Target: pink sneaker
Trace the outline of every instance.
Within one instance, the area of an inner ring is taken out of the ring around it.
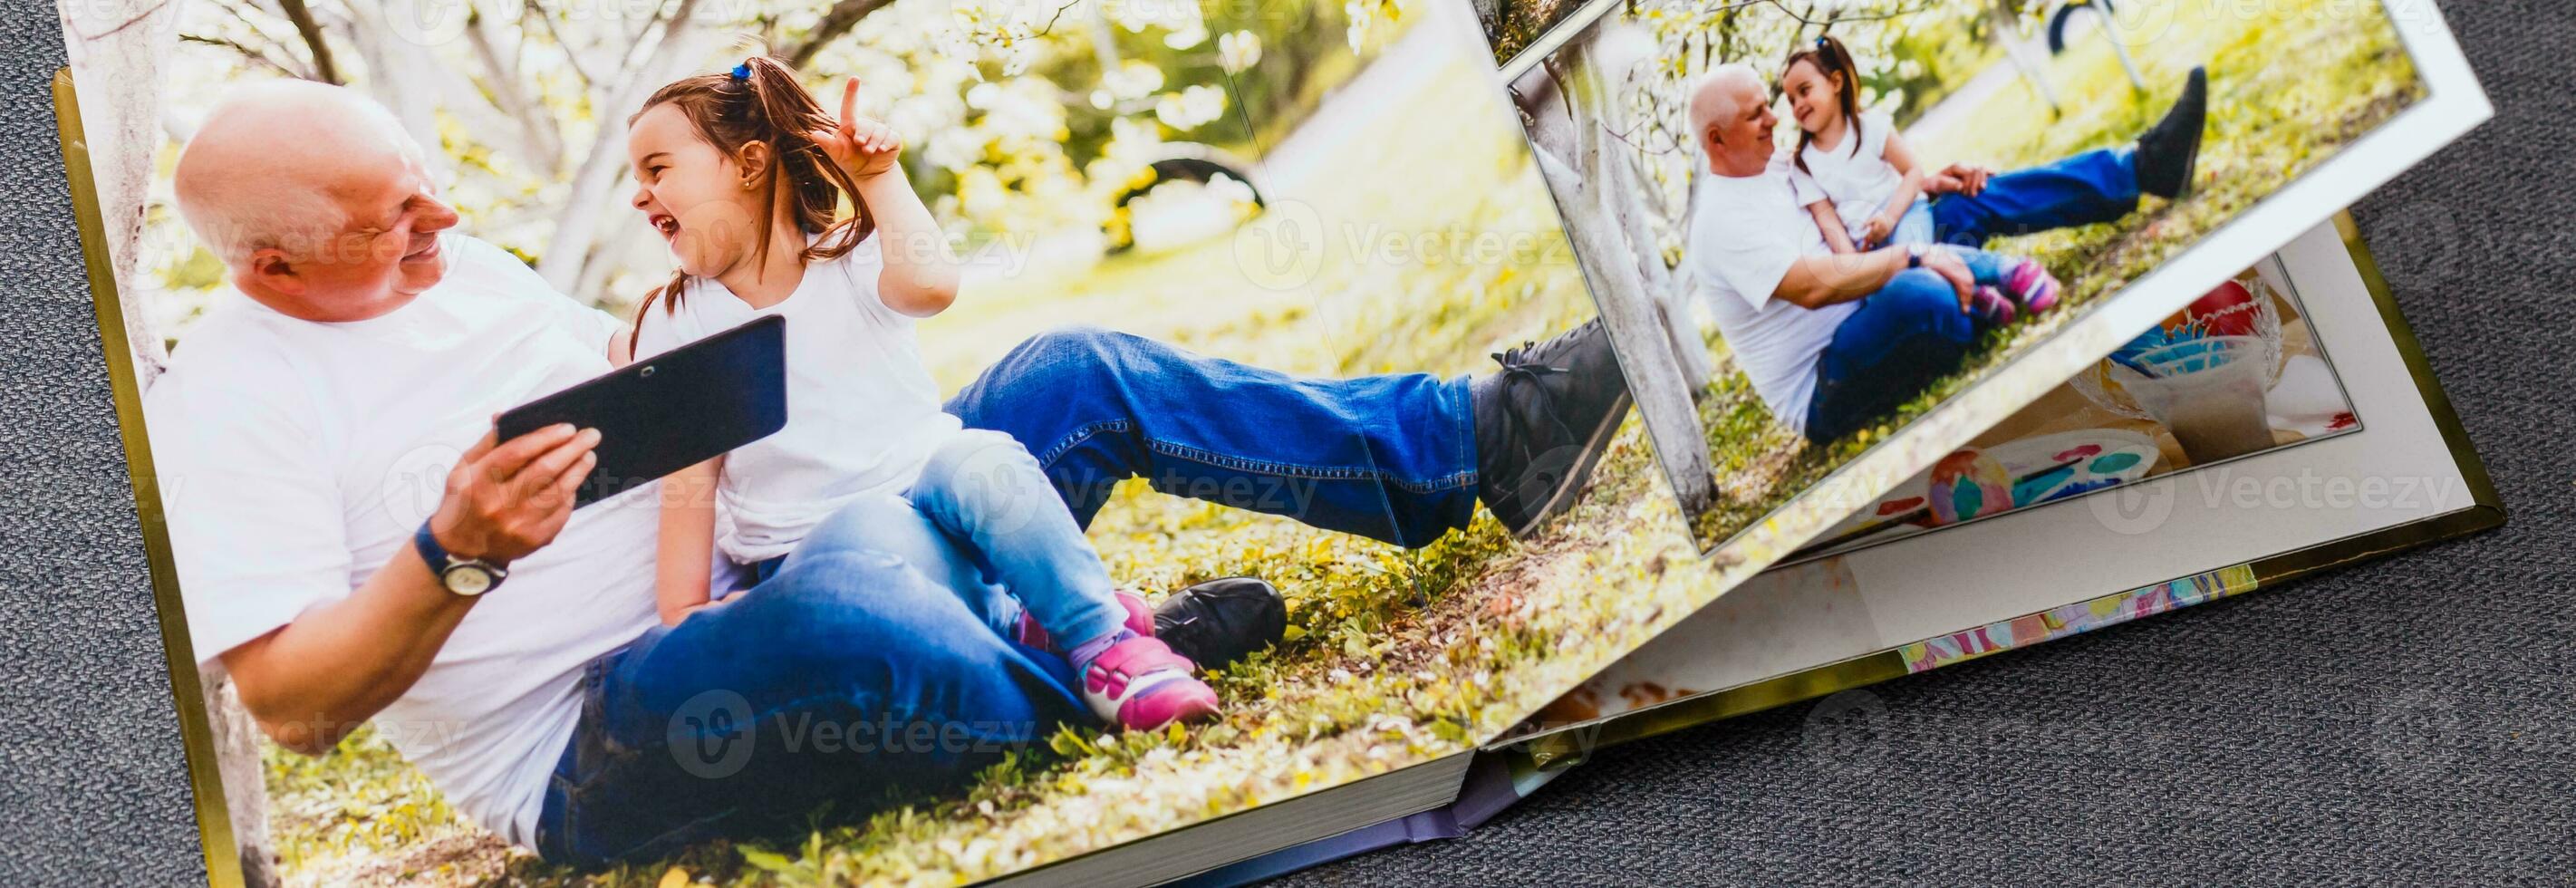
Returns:
[[[1126,611],[1127,617],[1124,627],[1140,636],[1152,636],[1154,627],[1152,611],[1140,596],[1125,590],[1116,590],[1114,596]],[[1023,609],[1015,625],[1013,639],[1025,645],[1049,651],[1056,651],[1050,635],[1037,623],[1029,612]]]
[[[1135,636],[1110,646],[1093,660],[1082,676],[1081,695],[1097,716],[1128,730],[1153,730],[1178,722],[1196,722],[1216,716],[1219,704],[1214,690],[1194,676],[1195,666],[1189,660],[1171,651],[1162,641],[1146,636]]]
[[[2038,260],[2024,259],[2008,278],[2008,295],[2024,310],[2033,316],[2045,312],[2057,304],[2061,288],[2060,283]]]
[[[2018,317],[2014,304],[1992,287],[1982,286],[1975,290],[1969,314],[1980,329],[1994,329],[2010,324]]]

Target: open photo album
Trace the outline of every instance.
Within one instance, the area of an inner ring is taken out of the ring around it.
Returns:
[[[1748,3],[1492,0],[1237,3],[978,0],[497,5],[456,0],[64,4],[68,56],[55,98],[213,879],[218,884],[1238,884],[1385,845],[1462,834],[1601,747],[2130,621],[2503,522],[2502,507],[2342,208],[2483,121],[2492,109],[2428,0]]]

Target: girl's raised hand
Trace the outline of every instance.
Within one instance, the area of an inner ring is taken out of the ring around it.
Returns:
[[[839,117],[828,128],[807,134],[809,138],[824,149],[833,161],[856,179],[868,179],[894,169],[902,147],[900,137],[888,126],[879,121],[856,114],[856,101],[860,86],[859,79],[852,78],[845,82]]]

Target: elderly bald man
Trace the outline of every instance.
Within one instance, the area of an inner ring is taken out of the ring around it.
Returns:
[[[496,442],[494,413],[606,371],[619,321],[556,293],[509,253],[459,234],[417,147],[382,108],[341,88],[281,81],[232,94],[181,153],[175,191],[185,220],[226,267],[232,286],[188,334],[146,405],[193,642],[203,665],[227,671],[264,732],[288,748],[317,754],[369,719],[473,821],[552,860],[583,864],[658,856],[703,839],[799,828],[826,801],[843,816],[862,816],[897,788],[938,791],[1086,714],[1060,656],[1015,641],[1018,605],[900,500],[860,500],[835,513],[773,577],[672,627],[661,627],[652,601],[657,495],[638,490],[574,513],[568,491],[595,462],[596,431],[559,427]],[[1052,332],[1024,343],[947,405],[968,426],[1008,432],[1040,456],[1059,492],[1087,524],[1118,480],[1144,476],[1160,489],[1412,546],[1468,524],[1479,500],[1522,534],[1570,503],[1628,405],[1605,335],[1590,326],[1504,356],[1505,371],[1475,380],[1411,374],[1340,380],[1297,379],[1095,329]],[[1211,664],[1268,641],[1259,618],[1281,606],[1267,584],[1240,580],[1187,590],[1160,610],[1187,618],[1159,629],[1176,650]],[[901,526],[889,553],[845,546],[833,528]]]
[[[1938,244],[1897,245],[1862,254],[1834,254],[1804,204],[1796,167],[1773,139],[1778,120],[1762,77],[1746,65],[1716,68],[1693,86],[1687,113],[1690,132],[1708,165],[1694,198],[1685,257],[1727,343],[1775,418],[1819,444],[1833,441],[1891,412],[1930,381],[1959,368],[1983,321],[1971,313],[1972,285],[1961,247],[1978,247],[1992,238],[2115,220],[2135,209],[2144,193],[2172,199],[2187,186],[2205,118],[2206,74],[2194,68],[2182,96],[2161,120],[2128,146],[2086,152],[2038,167],[1991,176],[1983,169],[1957,163],[1926,179]]]

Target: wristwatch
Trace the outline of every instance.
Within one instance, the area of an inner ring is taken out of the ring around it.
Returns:
[[[1921,244],[1908,244],[1906,248],[1908,257],[1906,266],[1909,270],[1923,267],[1924,256],[1927,248]]]
[[[414,548],[443,587],[452,594],[468,597],[478,596],[498,587],[509,576],[506,568],[479,559],[454,557],[438,542],[428,523],[424,522],[413,537]]]

